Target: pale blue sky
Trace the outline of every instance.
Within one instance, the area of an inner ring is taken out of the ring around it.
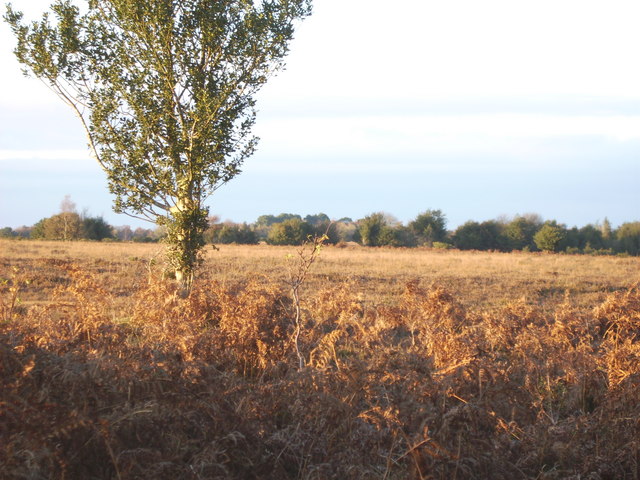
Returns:
[[[224,219],[252,222],[261,214],[326,212],[329,216],[358,218],[375,211],[385,211],[406,222],[428,208],[443,210],[452,228],[470,219],[481,220],[532,211],[572,226],[601,221],[606,216],[614,225],[640,219],[640,67],[638,60],[640,4],[635,1],[603,1],[426,0],[315,0],[315,14],[299,27],[285,70],[261,91],[255,133],[262,137],[257,153],[245,163],[244,172],[214,194],[208,202],[212,212]],[[5,24],[0,29],[0,60],[4,68],[0,83],[0,226],[28,225],[57,212],[60,201],[67,193],[82,208],[116,225],[139,224],[124,216],[113,215],[104,175],[89,158],[80,126],[68,108],[36,80],[22,77],[11,53],[13,43]],[[37,13],[48,1],[13,2]]]

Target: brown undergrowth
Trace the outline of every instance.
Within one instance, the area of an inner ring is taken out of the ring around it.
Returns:
[[[197,284],[191,296],[184,300],[160,276],[138,284],[124,303],[103,284],[101,276],[69,261],[57,264],[58,280],[48,303],[20,306],[17,298],[30,279],[18,270],[12,271],[0,294],[0,478],[17,479],[514,479],[640,479],[640,288],[636,285],[612,294],[590,311],[573,307],[569,298],[550,312],[524,300],[477,310],[466,308],[442,285],[409,281],[395,304],[366,302],[354,281],[325,285],[302,298],[297,350],[293,345],[295,306],[285,286],[255,274],[250,281],[221,283],[212,279]],[[305,356],[301,369],[298,354]]]

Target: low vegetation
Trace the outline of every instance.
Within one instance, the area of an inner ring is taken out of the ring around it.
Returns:
[[[544,221],[537,213],[480,222],[470,220],[453,230],[446,230],[446,216],[439,210],[427,210],[405,225],[390,215],[379,212],[354,221],[346,217],[333,221],[324,213],[302,217],[296,214],[262,215],[252,224],[221,221],[216,216],[208,218],[208,227],[204,233],[204,242],[211,244],[235,244],[254,245],[262,242],[272,245],[301,245],[309,235],[326,236],[329,244],[354,242],[363,246],[422,247],[448,249],[509,252],[514,251],[539,251],[597,255],[640,255],[640,221],[625,222],[614,230],[607,219],[600,223],[570,228],[553,220]],[[8,227],[0,229],[0,237],[57,240],[93,240],[155,242],[166,239],[166,228],[149,229],[122,227],[111,227],[100,217],[89,217],[68,209],[70,201],[68,197],[62,203],[61,213],[42,220],[32,227],[22,227],[15,230]]]
[[[412,479],[634,479],[639,477],[640,400],[640,260],[635,258],[407,249],[324,248],[315,263],[309,261],[311,252],[290,247],[228,246],[207,255],[202,277],[185,300],[162,275],[161,248],[152,244],[25,242],[0,242],[0,478],[167,479]],[[307,266],[297,298],[291,295],[291,281]]]

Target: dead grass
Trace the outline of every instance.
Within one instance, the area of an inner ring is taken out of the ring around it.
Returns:
[[[299,348],[307,366],[301,369],[293,343],[295,308],[285,286],[287,248],[230,246],[210,255],[204,276],[186,301],[161,277],[157,245],[0,242],[0,250],[0,444],[0,478],[179,479],[640,479],[640,395],[640,312],[639,259],[631,258],[326,248],[311,271],[301,295],[302,319]]]

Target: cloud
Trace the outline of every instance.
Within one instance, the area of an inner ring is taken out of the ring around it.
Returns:
[[[640,139],[640,115],[593,116],[528,114],[502,114],[493,114],[386,116],[311,117],[297,119],[285,117],[267,119],[256,126],[256,132],[263,140],[259,147],[260,156],[283,160],[296,160],[320,158],[330,161],[334,159],[380,158],[401,163],[405,158],[467,156],[504,158],[511,157],[511,161],[522,162],[532,158],[541,161],[542,152],[547,161],[555,162],[560,158],[593,156],[589,151],[594,143],[604,144],[613,149],[623,145],[638,147]],[[553,146],[562,146],[554,152]]]

